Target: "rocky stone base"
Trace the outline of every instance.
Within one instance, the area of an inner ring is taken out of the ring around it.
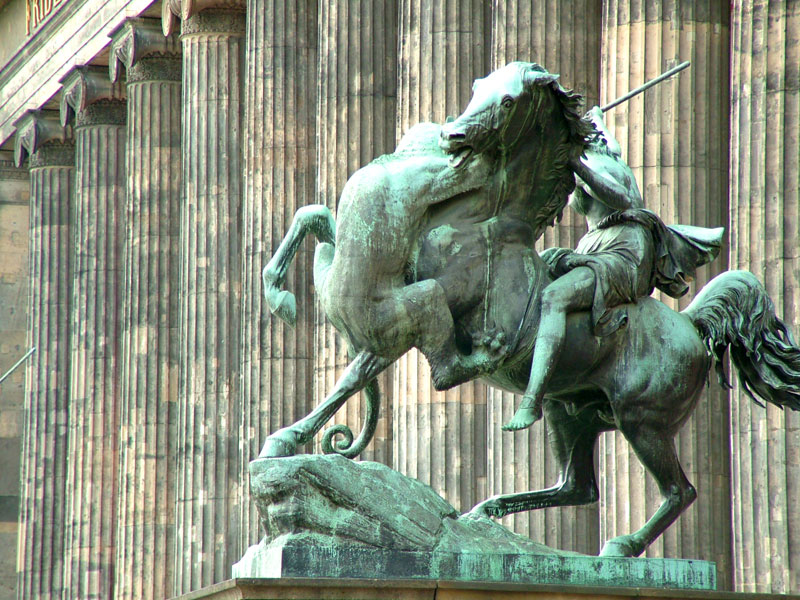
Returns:
[[[428,486],[377,463],[351,461],[340,456],[304,455],[284,458],[258,459],[250,464],[251,489],[266,535],[260,544],[251,547],[233,568],[233,578],[318,578],[386,580],[432,580],[675,589],[714,590],[716,586],[715,563],[695,560],[602,558],[553,549],[512,532],[489,518],[464,518]]]

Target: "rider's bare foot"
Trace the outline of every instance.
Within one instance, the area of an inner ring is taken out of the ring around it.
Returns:
[[[529,427],[542,418],[542,412],[541,403],[536,403],[532,406],[520,406],[515,413],[511,421],[502,427],[503,430],[508,431],[514,431],[524,429]]]

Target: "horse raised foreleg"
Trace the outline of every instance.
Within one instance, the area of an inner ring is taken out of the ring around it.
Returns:
[[[267,439],[259,455],[260,458],[270,457],[293,456],[298,445],[309,442],[322,427],[346,401],[350,397],[362,389],[394,361],[393,360],[377,356],[369,352],[361,351],[353,360],[339,379],[331,394],[307,416],[297,422],[270,435]]]
[[[271,312],[292,326],[296,324],[296,303],[295,296],[290,292],[281,290],[280,287],[284,282],[291,262],[304,238],[309,232],[314,233],[320,241],[330,244],[335,244],[335,222],[329,209],[323,205],[311,205],[300,208],[296,213],[289,230],[272,258],[263,270],[262,275],[265,297]]]
[[[609,428],[600,421],[594,412],[588,409],[579,418],[569,415],[564,404],[558,401],[549,400],[544,403],[545,419],[547,424],[550,444],[560,468],[559,483],[547,489],[504,495],[498,495],[480,503],[463,517],[467,518],[493,516],[499,518],[517,512],[558,506],[579,505],[591,503],[598,500],[599,494],[596,483],[593,458],[595,442],[601,430]]]
[[[663,499],[662,503],[654,514],[641,529],[631,534],[616,537],[606,541],[600,556],[633,557],[640,555],[657,537],[661,535],[696,498],[696,491],[686,478],[677,458],[672,437],[660,428],[640,423],[623,424],[620,428],[646,469],[654,476]]]

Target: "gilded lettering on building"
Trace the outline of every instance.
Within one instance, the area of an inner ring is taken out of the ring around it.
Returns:
[[[26,5],[26,28],[29,35],[33,32],[35,28],[47,18],[63,0],[27,0]]]

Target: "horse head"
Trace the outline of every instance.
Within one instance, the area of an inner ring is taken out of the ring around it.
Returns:
[[[513,62],[474,82],[472,98],[462,115],[442,127],[438,145],[449,155],[451,164],[456,169],[462,168],[475,156],[484,154],[501,159],[498,163],[505,172],[496,205],[498,212],[509,202],[525,205],[526,218],[540,235],[545,225],[550,224],[560,215],[574,186],[574,178],[568,161],[582,154],[587,144],[587,137],[592,131],[592,125],[581,118],[582,96],[561,87],[557,76],[535,63]],[[538,192],[540,197],[534,200],[533,195]]]

